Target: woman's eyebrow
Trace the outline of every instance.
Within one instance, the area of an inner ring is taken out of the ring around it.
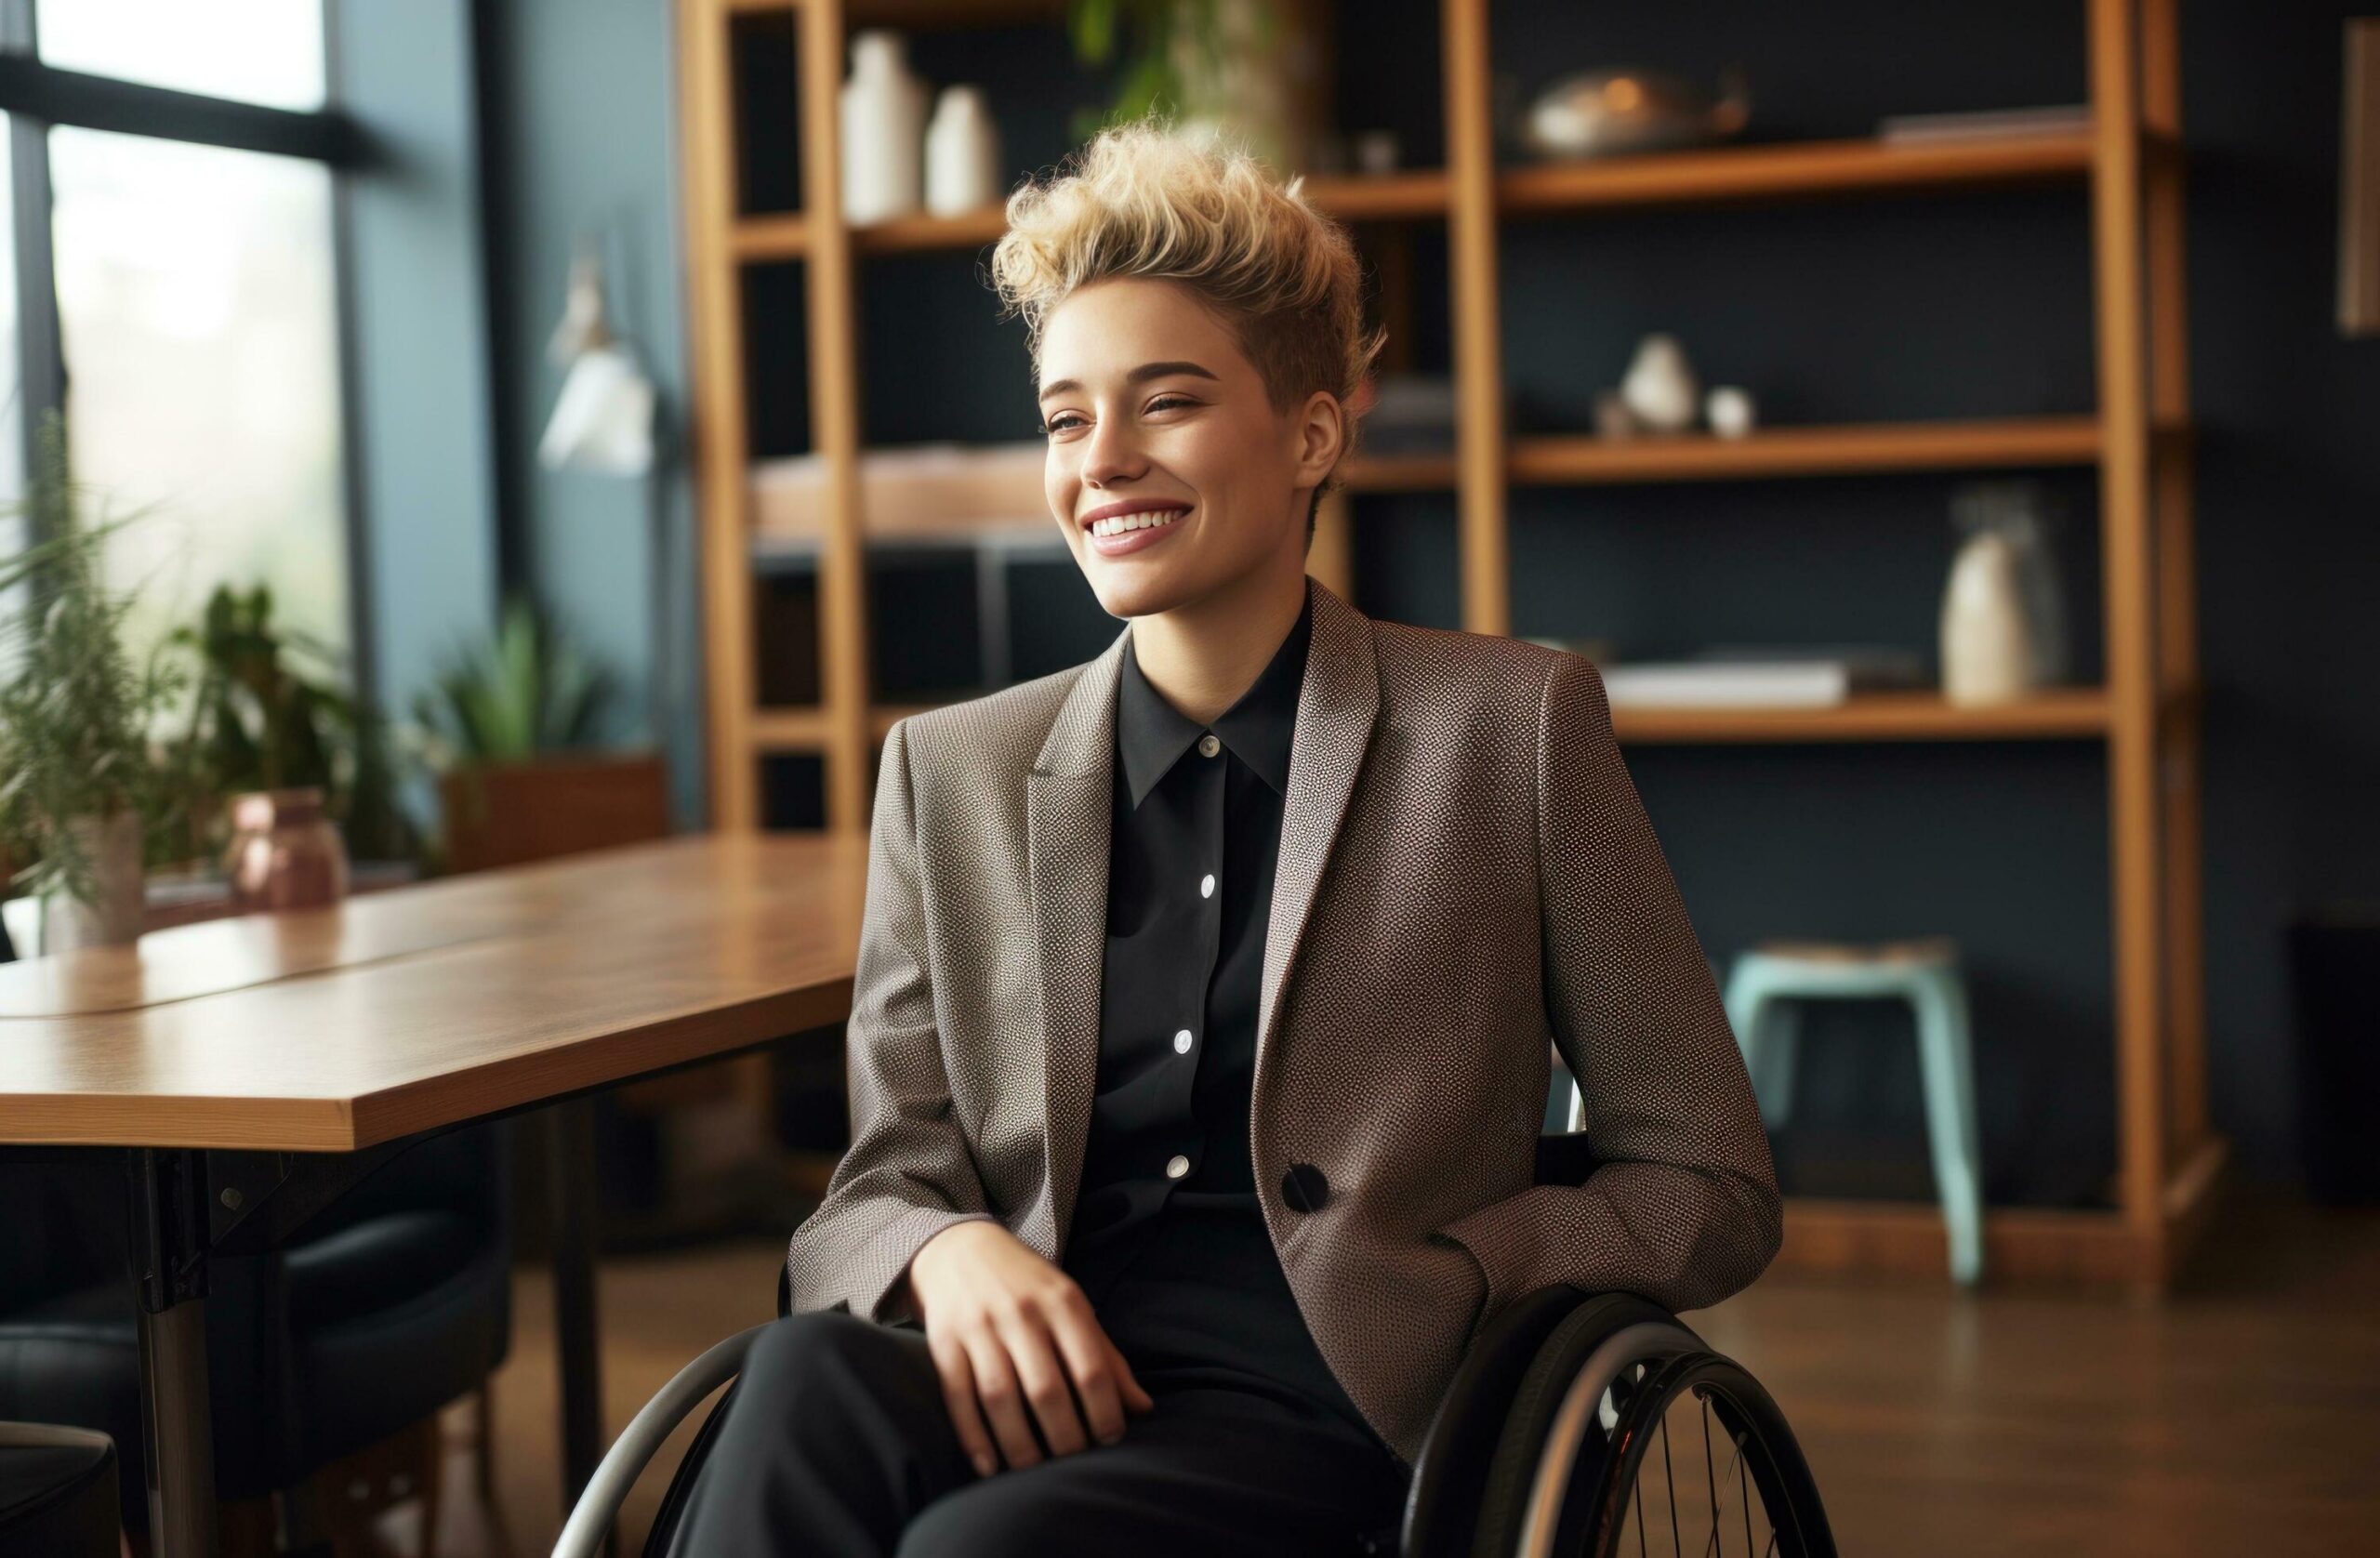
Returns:
[[[1201,377],[1220,382],[1218,376],[1194,362],[1184,361],[1146,363],[1129,371],[1125,377],[1128,383],[1139,383],[1151,378],[1179,374]],[[1051,383],[1040,390],[1038,399],[1045,400],[1055,394],[1080,390],[1082,386],[1078,379],[1061,379]]]

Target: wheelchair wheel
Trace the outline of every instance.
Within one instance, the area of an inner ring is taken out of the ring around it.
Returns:
[[[1607,1295],[1581,1307],[1550,1336],[1498,1439],[1473,1549],[1474,1558],[1612,1558],[1624,1554],[1781,1554],[1788,1558],[1832,1558],[1834,1550],[1813,1478],[1780,1411],[1756,1380],[1658,1306],[1622,1295]]]

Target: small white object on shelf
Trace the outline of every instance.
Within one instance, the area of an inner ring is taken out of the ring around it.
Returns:
[[[1711,390],[1705,398],[1704,414],[1711,429],[1715,435],[1725,438],[1740,438],[1750,433],[1757,424],[1754,400],[1747,390],[1735,386],[1719,386]]]
[[[1377,129],[1360,133],[1353,142],[1356,168],[1362,175],[1377,177],[1392,173],[1397,169],[1401,155],[1401,142],[1394,130]]]
[[[1697,419],[1700,396],[1698,379],[1676,337],[1663,333],[1651,333],[1642,338],[1620,386],[1621,398],[1631,414],[1648,430],[1676,433],[1690,429]]]
[[[972,85],[952,85],[940,93],[926,137],[926,205],[936,215],[960,215],[1000,201],[1001,195],[1001,157],[998,132],[980,88]]]
[[[917,212],[922,205],[923,147],[928,89],[907,66],[906,37],[890,29],[866,29],[853,35],[851,73],[840,91],[842,201],[845,219],[857,225]]]
[[[2025,696],[2030,688],[2033,649],[2021,590],[2017,553],[2007,536],[1994,529],[1973,535],[1958,550],[1944,594],[1939,628],[1943,691],[1950,703],[1965,706],[2007,702]]]

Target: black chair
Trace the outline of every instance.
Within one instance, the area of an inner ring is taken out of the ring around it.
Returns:
[[[51,1425],[0,1421],[0,1558],[117,1558],[120,1538],[118,1470],[113,1445],[106,1433]]]
[[[1500,1312],[1474,1340],[1428,1428],[1398,1525],[1364,1535],[1347,1558],[1619,1557],[1625,1551],[1735,1551],[1739,1529],[1744,1551],[1796,1558],[1832,1558],[1834,1548],[1816,1484],[1780,1410],[1754,1379],[1668,1312],[1632,1293],[1591,1293],[1564,1285],[1527,1294]],[[648,1535],[644,1558],[687,1558],[677,1539],[687,1495],[734,1395],[742,1358],[765,1324],[721,1341],[686,1367],[634,1417],[590,1479],[553,1550],[554,1558],[595,1558],[632,1484],[674,1428],[723,1382],[729,1384],[676,1469]],[[1570,1133],[1540,1137],[1536,1178],[1542,1182],[1580,1182],[1590,1168],[1576,1087],[1557,1072],[1556,1093],[1567,1095]],[[791,1310],[784,1273],[780,1272],[778,1315]]]
[[[224,1501],[255,1500],[298,1487],[324,1467],[413,1425],[484,1383],[509,1350],[510,1308],[509,1167],[500,1123],[447,1132],[403,1150],[296,1230],[281,1248],[211,1260],[206,1320],[217,1496]],[[149,1525],[134,1303],[128,1279],[123,1167],[107,1154],[73,1163],[52,1155],[0,1166],[0,1240],[12,1253],[0,1268],[0,1417],[71,1424],[108,1433],[118,1446],[120,1518],[127,1532],[145,1533]]]

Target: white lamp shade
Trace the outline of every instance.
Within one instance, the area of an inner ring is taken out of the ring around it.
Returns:
[[[578,354],[570,367],[537,452],[542,464],[550,469],[576,469],[618,475],[638,475],[652,469],[654,389],[626,350],[615,344],[596,347]]]

